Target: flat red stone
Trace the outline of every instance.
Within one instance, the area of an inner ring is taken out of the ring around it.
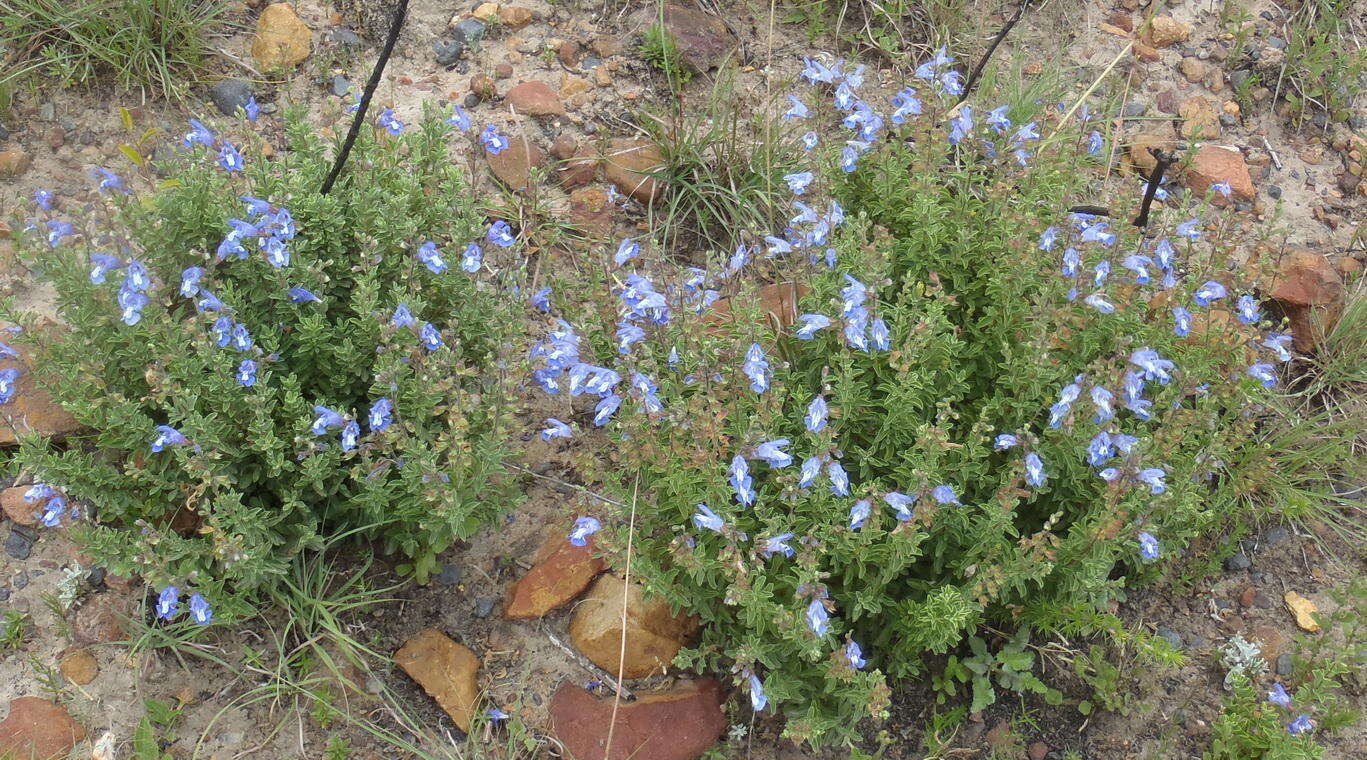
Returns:
[[[550,708],[552,731],[565,748],[567,760],[693,760],[711,748],[726,729],[726,719],[721,707],[723,696],[721,685],[714,679],[709,678],[679,684],[669,692],[638,695],[637,701],[620,703],[610,749],[607,740],[613,705],[612,698],[601,699],[590,694],[576,683],[564,682],[552,697]]]

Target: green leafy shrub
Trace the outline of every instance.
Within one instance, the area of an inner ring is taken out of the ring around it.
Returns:
[[[886,716],[891,680],[923,673],[932,656],[958,651],[983,623],[1011,630],[1027,623],[1046,634],[1106,610],[1135,580],[1158,575],[1158,559],[1230,523],[1258,494],[1248,472],[1230,467],[1258,445],[1261,418],[1290,336],[1264,334],[1274,326],[1231,270],[1230,222],[1197,196],[1186,210],[1157,210],[1146,236],[1130,225],[1140,194],[1097,199],[1093,158],[1076,149],[1105,139],[1029,97],[1002,110],[1018,125],[994,130],[982,111],[947,113],[949,97],[918,118],[904,92],[898,123],[884,111],[877,126],[858,104],[843,107],[861,141],[813,150],[812,176],[790,176],[804,205],[781,236],[770,236],[747,262],[746,250],[673,286],[628,254],[616,258],[633,273],[616,275],[587,315],[559,325],[534,354],[543,386],[568,372],[570,394],[600,395],[592,417],[620,444],[610,457],[586,462],[624,505],[605,544],[635,538],[632,571],[655,593],[702,618],[702,640],[675,663],[731,672],[757,709],[779,709],[798,740],[855,741],[860,718]],[[809,289],[790,316],[780,298],[727,279],[742,267],[765,279]],[[1022,656],[998,686],[1043,691]],[[1071,202],[1114,202],[1113,220],[1066,213]],[[725,309],[709,308],[714,287],[733,290]],[[1191,328],[1176,329],[1174,307],[1191,311]],[[830,192],[844,209],[821,211],[820,191]],[[1263,455],[1249,469],[1277,466]]]
[[[211,602],[237,599],[280,578],[297,552],[319,547],[325,537],[352,532],[406,558],[400,568],[423,579],[452,540],[470,535],[511,505],[513,483],[503,472],[510,399],[503,374],[514,312],[501,283],[494,283],[469,250],[458,268],[456,251],[485,237],[484,223],[446,146],[451,129],[434,114],[406,130],[387,113],[380,119],[392,132],[364,130],[341,181],[328,196],[318,194],[334,152],[300,117],[287,120],[287,146],[273,159],[242,160],[240,151],[204,130],[186,141],[195,145],[171,168],[176,178],[150,197],[127,192],[117,175],[102,175],[102,198],[84,211],[73,200],[46,198],[19,245],[30,267],[55,288],[61,329],[44,329],[31,314],[6,314],[26,327],[20,338],[36,347],[31,366],[37,382],[86,427],[57,447],[35,437],[23,440],[17,457],[27,471],[88,511],[89,520],[70,520],[49,502],[50,521],[67,523],[88,552],[119,574],[139,573],[155,586],[190,585]],[[454,247],[440,267],[427,256]],[[251,142],[244,153],[258,155],[262,144]]]

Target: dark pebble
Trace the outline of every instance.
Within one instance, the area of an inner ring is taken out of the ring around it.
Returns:
[[[350,48],[362,46],[362,42],[358,35],[350,29],[345,27],[335,27],[330,30],[330,37],[332,42],[337,45]]]
[[[1287,46],[1287,42],[1281,38],[1277,37],[1270,37],[1267,41],[1268,46],[1280,50],[1285,50]]]
[[[347,78],[341,75],[335,75],[332,80],[331,85],[331,91],[334,96],[341,97],[346,95],[351,90],[351,85]]]
[[[1226,113],[1221,113],[1219,117],[1219,121],[1222,126],[1226,128],[1232,128],[1238,126],[1240,120],[1236,116]]]
[[[229,116],[236,115],[238,108],[245,106],[253,94],[249,82],[237,79],[225,79],[214,85],[210,91],[210,97],[222,114]]]
[[[1237,553],[1225,559],[1224,566],[1227,571],[1234,571],[1245,570],[1251,567],[1251,561],[1244,553]]]
[[[1142,116],[1146,112],[1148,107],[1145,103],[1137,101],[1129,101],[1126,105],[1123,112],[1123,116],[1129,118],[1134,118]]]
[[[482,100],[479,95],[472,92],[466,95],[463,102],[464,109],[472,109],[479,105]]]
[[[1278,656],[1275,663],[1275,671],[1279,676],[1288,677],[1292,675],[1293,671],[1293,662],[1291,653],[1283,653]]]
[[[0,602],[5,602],[9,600],[11,593],[8,588],[0,587]]]
[[[1237,69],[1228,73],[1228,77],[1231,85],[1235,90],[1242,88],[1251,76],[1251,72],[1244,69]]]
[[[93,587],[97,588],[103,587],[107,573],[106,569],[102,567],[94,567],[89,572],[87,576],[87,582]]]
[[[1282,543],[1288,540],[1289,536],[1287,529],[1283,526],[1274,526],[1265,533],[1264,542],[1269,546],[1274,546]],[[1280,195],[1280,189],[1277,194]]]
[[[1260,609],[1271,609],[1275,606],[1273,600],[1265,593],[1261,591],[1256,592],[1253,600],[1254,606]]]
[[[1246,553],[1251,553],[1257,548],[1257,540],[1250,538],[1246,538],[1239,541],[1239,545],[1241,550]]]
[[[1326,129],[1328,122],[1326,114],[1320,111],[1317,111],[1312,114],[1312,124],[1319,129]]]
[[[483,37],[486,28],[485,24],[477,19],[471,18],[459,22],[455,27],[454,32],[458,40],[472,48],[476,47]]]
[[[602,63],[602,59],[594,57],[589,57],[583,59],[580,63],[582,69],[586,71],[590,71],[594,69]]]
[[[1349,123],[1350,127],[1356,130],[1367,130],[1367,113],[1356,113],[1349,117]]]
[[[1171,628],[1164,627],[1157,630],[1157,635],[1171,644],[1172,648],[1180,650],[1184,644],[1182,636]]]
[[[454,586],[460,582],[462,575],[462,571],[460,567],[451,563],[445,563],[440,571],[437,575],[437,579],[441,584]]]
[[[33,541],[20,532],[17,526],[12,528],[4,543],[4,549],[6,553],[14,559],[25,560],[30,556],[32,548]]]
[[[1203,636],[1198,635],[1193,637],[1191,644],[1191,648],[1195,650],[1204,650],[1210,646],[1210,640]]]
[[[477,618],[483,619],[487,618],[492,614],[495,603],[493,598],[477,598],[475,606],[475,613]]]
[[[29,574],[21,571],[13,576],[11,582],[12,587],[16,590],[21,590],[27,587],[29,583]]]
[[[463,54],[466,47],[465,43],[459,40],[443,38],[436,40],[433,44],[435,59],[438,65],[449,66],[456,64]]]
[[[2,124],[0,124],[0,140],[7,140],[10,136],[10,131]]]
[[[1283,192],[1282,188],[1277,185],[1267,185],[1267,191],[1269,196],[1275,200],[1281,199]]]

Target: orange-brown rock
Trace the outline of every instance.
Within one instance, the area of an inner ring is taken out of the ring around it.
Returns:
[[[72,639],[75,644],[84,645],[115,642],[123,640],[126,636],[125,621],[132,614],[127,601],[112,591],[94,595],[76,610],[72,624]]]
[[[1232,191],[1231,199],[1248,201],[1255,197],[1255,190],[1243,155],[1237,148],[1208,144],[1202,146],[1193,157],[1184,174],[1184,183],[1198,196],[1204,194],[1216,183],[1228,183]],[[1218,205],[1225,205],[1230,201],[1218,192],[1213,194],[1212,201]]]
[[[258,18],[255,36],[251,45],[251,53],[259,68],[265,71],[294,66],[305,60],[310,55],[312,44],[312,33],[308,26],[302,21],[289,3],[277,3],[266,7]]]
[[[607,566],[605,562],[594,554],[595,548],[592,539],[583,547],[573,545],[565,537],[561,530],[549,536],[538,551],[532,568],[511,586],[504,616],[511,619],[528,619],[541,617],[577,598]]]
[[[86,730],[71,717],[65,708],[49,700],[31,696],[11,699],[7,716],[0,723],[0,758],[20,760],[54,760],[67,757],[77,743],[86,737]]]
[[[770,327],[779,333],[795,322],[798,315],[798,303],[811,289],[805,284],[793,282],[786,282],[761,286],[756,294],[762,315]],[[734,321],[735,297],[718,299],[703,319],[708,326],[721,326]]]
[[[658,147],[651,141],[626,138],[616,138],[611,141],[603,159],[605,178],[622,192],[643,203],[650,203],[660,194],[663,182],[658,176],[663,169],[663,157]]]
[[[36,526],[38,522],[37,513],[40,505],[25,501],[23,497],[29,486],[15,486],[0,492],[0,507],[6,517],[18,524],[26,526]]]
[[[30,350],[23,345],[19,339],[6,339],[20,355],[18,359],[10,358],[0,359],[0,370],[12,368],[18,369],[20,374],[15,384],[15,391],[9,403],[0,406],[0,447],[17,443],[16,433],[35,433],[60,439],[80,428],[76,419],[54,402],[51,396],[36,383],[30,370]]]
[[[578,650],[604,670],[615,675],[626,678],[638,678],[667,670],[678,651],[697,628],[696,619],[671,614],[667,603],[659,599],[646,601],[639,586],[633,584],[627,594],[624,581],[614,575],[603,575],[596,582],[586,597],[576,606],[569,633]],[[623,604],[626,600],[626,635],[623,649]]]
[[[599,186],[575,188],[570,194],[570,223],[576,228],[591,235],[606,235],[614,229],[616,208],[609,200],[607,192]]]
[[[569,760],[693,760],[709,750],[725,730],[727,722],[722,709],[723,693],[719,683],[711,678],[681,683],[666,692],[638,693],[636,701],[618,704],[614,723],[613,699],[594,697],[574,682],[563,682],[551,699],[550,716],[553,733],[563,746]],[[613,742],[607,745],[610,730]]]
[[[565,110],[560,98],[552,88],[544,82],[534,80],[522,82],[508,90],[505,97],[516,113],[534,116],[565,115]]]
[[[520,192],[526,191],[534,183],[533,170],[545,162],[545,156],[537,145],[525,137],[513,134],[509,139],[509,146],[496,155],[486,150],[486,158],[491,170],[497,178],[512,190]]]
[[[1270,295],[1284,310],[1290,322],[1297,350],[1307,352],[1313,350],[1318,336],[1332,327],[1337,318],[1344,293],[1344,283],[1338,272],[1325,256],[1305,248],[1296,246],[1289,248],[1281,258],[1277,272],[1272,278],[1269,289]]]
[[[463,731],[469,731],[473,714],[478,698],[477,678],[479,659],[470,649],[454,641],[435,628],[426,628],[409,640],[395,653],[394,662],[425,690]]]
[[[94,680],[99,670],[98,661],[90,650],[82,648],[70,652],[61,658],[59,665],[60,672],[66,680],[77,685],[85,685]]]

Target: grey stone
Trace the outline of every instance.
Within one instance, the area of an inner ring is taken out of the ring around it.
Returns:
[[[479,105],[482,101],[479,95],[472,92],[466,95],[463,101],[464,108],[468,109],[472,109]]]
[[[456,64],[464,53],[467,46],[462,40],[443,38],[433,42],[433,47],[436,63],[443,66],[451,66]]]
[[[1289,534],[1285,526],[1274,526],[1267,531],[1263,540],[1269,546],[1274,546],[1283,543],[1288,540]],[[1275,197],[1280,197],[1280,189],[1279,187]]]
[[[1367,113],[1358,112],[1349,117],[1349,124],[1352,129],[1360,131],[1367,130]],[[4,131],[2,127],[0,127],[0,131]]]
[[[11,593],[8,588],[0,587],[0,602],[4,602],[9,600]]]
[[[1237,553],[1225,559],[1224,566],[1227,571],[1234,571],[1245,570],[1251,567],[1251,561],[1244,553]]]
[[[27,572],[20,571],[14,575],[11,581],[12,587],[16,590],[21,590],[27,587],[29,583],[29,576]]]
[[[247,81],[236,79],[225,79],[214,85],[210,91],[210,97],[222,114],[229,116],[235,116],[239,107],[244,107],[253,95],[251,86]]]
[[[1193,637],[1192,641],[1190,643],[1192,649],[1197,650],[1204,650],[1210,646],[1210,640],[1203,636],[1198,635]]]
[[[473,50],[483,38],[486,26],[483,22],[477,19],[470,18],[460,21],[454,28],[455,37]]]
[[[368,674],[365,686],[366,691],[371,694],[379,694],[383,692],[384,688],[384,683],[376,674]]]
[[[1252,553],[1257,547],[1257,543],[1256,539],[1250,538],[1240,539],[1239,544],[1241,551],[1248,553]]]
[[[493,598],[484,597],[476,600],[475,609],[476,617],[482,619],[488,618],[492,614],[495,603]]]
[[[445,563],[440,571],[437,575],[437,579],[441,584],[454,586],[460,582],[462,575],[462,571],[460,567],[451,563]]]
[[[334,76],[331,82],[330,90],[333,95],[339,97],[345,96],[350,90],[351,86],[349,81],[343,76],[339,74]]]
[[[1267,191],[1269,196],[1275,200],[1281,199],[1283,192],[1282,188],[1277,185],[1267,185]]]
[[[6,553],[14,559],[25,560],[30,556],[32,548],[33,541],[18,530],[17,527],[12,528],[4,543],[4,549]]]
[[[590,71],[602,64],[602,59],[594,57],[588,57],[581,60],[580,64],[582,69],[586,71]]]
[[[106,569],[102,567],[91,568],[87,576],[87,582],[93,587],[103,587],[107,573]]]
[[[1277,658],[1275,662],[1275,671],[1279,676],[1288,677],[1292,675],[1293,671],[1293,661],[1291,653],[1282,653]]]
[[[333,43],[343,47],[351,48],[361,46],[362,42],[358,35],[350,29],[345,27],[334,27],[330,32],[330,37]]]
[[[1170,628],[1162,627],[1157,630],[1157,635],[1168,642],[1174,649],[1180,650],[1183,646],[1184,642],[1182,636],[1177,632]]]
[[[1228,73],[1228,78],[1232,87],[1237,90],[1245,86],[1251,76],[1251,72],[1245,69],[1237,69]]]
[[[1312,124],[1319,129],[1326,129],[1328,122],[1327,115],[1321,111],[1316,111],[1311,115]]]
[[[45,121],[51,121],[55,119],[55,105],[50,101],[44,103],[40,106],[39,119]]]
[[[1281,38],[1276,36],[1268,38],[1267,43],[1270,47],[1280,50],[1285,50],[1287,46],[1287,42]]]
[[[1231,128],[1238,126],[1240,120],[1236,116],[1226,113],[1221,113],[1219,117],[1219,121],[1222,127]]]
[[[1122,115],[1127,118],[1134,118],[1142,116],[1146,112],[1148,107],[1145,103],[1138,101],[1131,101],[1126,104]]]
[[[10,131],[2,124],[0,124],[0,140],[7,140],[10,136]]]

